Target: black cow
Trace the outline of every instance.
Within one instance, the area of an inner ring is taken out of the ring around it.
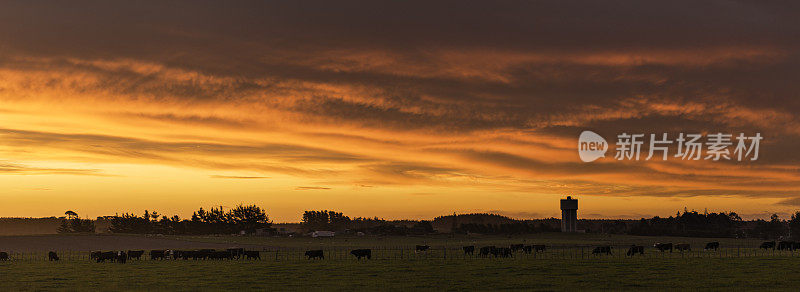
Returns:
[[[216,259],[220,260],[227,259],[233,259],[233,255],[228,251],[214,251],[209,254],[208,253],[208,258],[211,259]]]
[[[0,252],[0,261],[5,261],[9,260],[9,256],[7,252]]]
[[[513,252],[511,248],[494,248],[490,250],[490,253],[495,257],[513,257]]]
[[[129,260],[130,259],[134,259],[140,260],[142,255],[144,254],[144,250],[128,250],[127,255]]]
[[[128,257],[125,251],[120,251],[116,253],[116,261],[119,263],[124,264],[126,261]]]
[[[324,254],[323,250],[310,250],[305,252],[305,257],[306,255],[307,259],[313,259],[315,258],[324,259]]]
[[[371,259],[371,249],[355,249],[357,250],[352,250],[350,253],[355,256],[356,256],[359,261],[362,257],[366,257],[367,259]]]
[[[151,250],[150,253],[150,259],[153,260],[157,259],[162,260],[166,258],[167,253],[168,252],[162,249],[161,250],[155,249],[157,250]]]
[[[220,258],[227,258],[233,255],[228,251],[222,251],[219,255],[215,255],[216,251],[212,249],[204,249],[202,250],[178,250],[168,251],[167,257],[171,251],[172,259],[181,259],[186,260],[191,259],[195,260],[202,259],[208,259],[216,256],[219,258],[223,253],[227,253],[226,256]]]
[[[202,251],[204,252],[193,250],[182,250],[177,252],[181,259],[187,260],[190,258],[194,260],[205,259],[207,259],[212,252],[213,251]]]
[[[116,261],[118,256],[117,252],[116,252],[110,251],[112,252],[95,252],[91,254],[96,255],[95,260],[96,258],[96,262],[101,263],[99,262],[104,262],[108,260],[112,262]]]
[[[608,255],[612,255],[611,247],[609,246],[598,246],[593,249],[592,254],[602,254],[604,253]]]
[[[628,256],[632,256],[636,254],[636,253],[643,254],[644,254],[644,248],[643,246],[631,245],[626,254]]]
[[[468,255],[472,255],[474,254],[475,246],[463,246],[462,249],[463,250],[465,255],[470,254]]]
[[[159,259],[164,260],[165,258],[165,250],[151,250],[150,252],[150,256],[151,260]]]
[[[261,259],[259,251],[243,251],[243,252],[242,256],[246,258],[247,259]]]
[[[483,246],[479,251],[479,256],[481,256],[485,257],[493,253],[493,251],[497,248],[494,246]]]
[[[213,249],[200,249],[200,250],[188,252],[191,257],[196,260],[199,259],[214,259],[218,258],[222,254],[217,254],[217,251]],[[228,253],[228,256],[230,256],[230,253]]]
[[[96,260],[102,253],[101,251],[94,251],[90,253],[90,259],[92,260]]]
[[[653,245],[655,246],[654,247],[660,251],[663,252],[667,250],[669,250],[671,253],[673,250],[673,244],[671,243],[657,243]]]
[[[690,244],[680,243],[682,244],[676,244],[674,248],[681,252],[686,251],[691,251],[691,249]]]
[[[529,245],[524,245],[522,249],[524,253],[529,254],[531,254],[533,250],[533,246]]]
[[[710,242],[705,245],[704,250],[712,250],[712,249],[716,251],[719,247],[719,242]]]
[[[515,252],[524,248],[524,244],[511,244],[510,247],[511,251]]]
[[[51,250],[48,254],[48,260],[51,261],[58,261],[59,259],[56,252],[52,251]]]
[[[227,249],[227,250],[231,255],[232,258],[239,259],[244,255],[244,249],[242,248],[229,248],[231,249]]]
[[[544,245],[532,245],[534,252],[542,252],[546,251],[546,246]]]
[[[789,241],[779,241],[778,244],[777,249],[780,250],[786,250],[793,251],[796,244],[795,242]]]
[[[775,249],[775,245],[776,245],[775,241],[765,241],[767,242],[763,242],[759,247],[759,248],[764,249]]]
[[[420,252],[424,252],[429,250],[430,248],[430,246],[428,245],[416,245],[415,249],[415,253]]]

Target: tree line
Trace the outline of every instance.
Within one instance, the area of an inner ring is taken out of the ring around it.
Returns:
[[[789,220],[782,220],[777,214],[773,214],[769,220],[760,219],[745,221],[736,212],[704,213],[684,210],[684,212],[665,218],[656,216],[649,219],[640,219],[622,232],[633,235],[665,236],[702,237],[724,237],[772,239],[787,238],[800,238],[800,211],[793,214]],[[614,228],[607,228],[608,232]]]
[[[168,217],[157,212],[145,210],[141,216],[136,214],[126,213],[119,215],[102,217],[109,222],[109,231],[115,233],[148,234],[191,235],[226,234],[246,233],[251,234],[260,228],[270,233],[272,223],[267,215],[265,210],[255,205],[239,205],[226,211],[221,207],[213,207],[208,210],[201,208],[193,213],[190,219],[182,219],[176,215]],[[72,218],[64,219],[58,231],[62,233],[85,232],[94,232],[94,223],[88,229],[87,224],[93,221],[75,216]]]
[[[324,230],[329,231],[342,232],[348,234],[356,234],[360,233],[365,234],[388,235],[422,235],[436,232],[430,222],[426,220],[416,221],[389,221],[375,217],[371,218],[357,217],[352,219],[340,212],[325,210],[319,211],[304,211],[301,224],[303,231],[307,232]]]
[[[490,234],[522,234],[559,231],[560,220],[555,218],[531,220],[518,220],[495,214],[456,214],[436,217],[432,220],[386,220],[378,218],[350,217],[340,212],[329,210],[305,210],[299,227],[302,233],[324,230],[347,234],[397,235],[421,235],[439,232]],[[735,212],[710,213],[685,210],[667,218],[657,216],[638,220],[579,220],[579,225],[588,233],[607,233],[654,236],[713,237],[742,237],[773,239],[782,238],[800,238],[800,212],[795,213],[787,221],[774,214],[767,220],[760,219],[745,221]],[[191,235],[254,233],[258,230],[268,234],[277,233],[264,209],[255,205],[240,205],[226,210],[222,207],[200,208],[187,219],[181,219],[176,215],[169,217],[154,211],[145,210],[142,215],[127,213],[103,217],[109,224],[108,231],[115,233]],[[95,232],[95,221],[78,217],[74,212],[68,211],[58,231],[64,233]]]

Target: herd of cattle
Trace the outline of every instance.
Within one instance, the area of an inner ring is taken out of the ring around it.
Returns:
[[[152,260],[176,260],[180,259],[187,260],[223,260],[246,259],[261,259],[261,251],[246,250],[242,248],[232,248],[224,250],[205,249],[195,250],[151,250],[148,257]],[[544,245],[513,244],[508,247],[484,246],[478,249],[478,256],[485,257],[513,257],[515,252],[522,252],[526,254],[545,252],[548,248]],[[107,261],[111,262],[124,263],[130,260],[139,260],[145,255],[145,250],[130,250],[126,251],[109,251],[105,252],[95,251],[90,253],[90,258],[98,263]],[[765,241],[758,248],[766,250],[772,249],[792,251],[800,249],[800,242],[786,241]],[[691,244],[683,243],[657,243],[652,246],[658,251],[663,252],[676,250],[680,252],[691,251]],[[363,258],[372,259],[372,249],[355,249],[349,253],[359,260]],[[590,254],[597,255],[612,255],[612,246],[595,246]],[[626,256],[644,255],[645,247],[638,245],[631,245],[626,252]],[[309,250],[305,252],[306,259],[325,259],[323,250]],[[720,242],[707,242],[703,250],[719,250]],[[432,248],[428,245],[416,245],[414,253],[426,253]],[[474,255],[476,246],[462,246],[463,255]],[[49,251],[48,256],[48,261],[58,261],[59,257],[55,251]],[[9,253],[0,251],[0,261],[9,261]]]
[[[252,251],[241,248],[234,248],[225,250],[204,249],[196,250],[150,250],[149,255],[151,260],[181,259],[186,260],[190,259],[197,260],[221,260],[226,259],[230,260],[237,259],[261,259],[259,251]],[[140,260],[146,251],[142,250],[129,250],[127,251],[110,251],[106,252],[96,251],[90,253],[90,258],[99,262],[103,262],[108,261],[113,262],[124,263],[128,260]],[[51,255],[55,256],[55,252],[50,252]]]
[[[800,249],[800,242],[786,241],[765,241],[759,247],[759,249],[770,250],[768,249],[776,250],[774,249],[781,250],[792,251]],[[658,251],[663,252],[676,250],[680,252],[691,251],[691,245],[686,243],[680,243],[676,244],[668,243],[656,243],[653,247]],[[644,246],[631,245],[626,253],[627,256],[633,256],[637,254],[644,254]],[[598,246],[593,249],[592,254],[605,254],[612,255],[612,246]],[[717,251],[720,247],[720,242],[708,242],[702,250],[712,250]]]
[[[656,249],[661,252],[667,252],[665,251],[673,252],[674,249],[680,252],[691,251],[691,245],[686,243],[680,243],[676,244],[670,243],[657,243],[652,246]],[[637,254],[644,255],[644,246],[635,245],[631,245],[626,253],[626,256],[633,256]],[[603,254],[612,255],[612,246],[598,246],[593,249],[592,254]],[[719,242],[710,242],[705,244],[704,250],[718,250],[720,246]]]

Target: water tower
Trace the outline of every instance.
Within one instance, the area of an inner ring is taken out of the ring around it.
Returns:
[[[565,199],[561,199],[561,204],[560,204],[562,212],[561,229],[562,232],[577,232],[577,215],[578,203],[577,199],[572,199],[570,195]]]

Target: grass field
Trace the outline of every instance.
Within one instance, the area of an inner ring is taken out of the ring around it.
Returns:
[[[12,252],[12,261],[0,262],[0,290],[263,290],[267,289],[288,290],[442,290],[654,290],[687,289],[720,290],[793,290],[800,282],[800,253],[761,251],[755,249],[760,240],[720,239],[706,239],[553,233],[514,237],[469,236],[294,238],[219,236],[146,237],[129,235],[33,236],[0,237],[0,250]],[[87,250],[135,249],[136,245],[144,248],[220,248],[241,246],[262,251],[262,260],[185,261],[181,260],[153,261],[148,260],[130,261],[125,264],[91,262]],[[505,245],[523,242],[530,244],[545,244],[551,247],[545,254],[533,255],[516,254],[514,258],[486,258],[465,256],[458,249],[464,245]],[[615,256],[590,256],[589,249],[594,245],[615,245],[621,249],[630,244],[650,246],[655,242],[686,242],[695,247],[693,253],[661,253],[649,248],[645,255],[629,258],[623,256],[624,250],[615,250]],[[374,260],[355,260],[346,253],[351,248],[374,248]],[[301,254],[305,249],[325,249],[326,260],[305,260]],[[702,243],[712,240],[720,241],[723,248],[720,252],[702,252]],[[57,262],[46,262],[46,250],[56,246],[63,260]],[[434,250],[424,254],[412,253],[415,244],[430,244]]]
[[[143,261],[124,264],[99,264],[86,261],[39,262],[14,262],[0,263],[0,290],[74,290],[78,289],[107,290],[307,290],[406,290],[410,289],[433,290],[587,290],[596,289],[631,290],[698,289],[721,290],[794,290],[800,283],[800,259],[796,258],[707,258],[610,261],[506,260],[489,259],[468,261],[448,260],[422,260],[322,261],[297,262],[255,261]]]
[[[599,245],[628,246],[632,244],[650,246],[657,242],[688,243],[694,247],[702,249],[705,243],[712,241],[718,241],[723,246],[731,247],[735,246],[743,248],[750,247],[758,247],[762,240],[752,239],[664,237],[638,236],[606,234],[597,234],[541,233],[509,236],[467,235],[452,235],[448,234],[421,236],[353,237],[316,238],[306,237],[250,237],[228,236],[180,236],[167,238],[206,243],[223,243],[237,245],[261,246],[268,248],[355,248],[359,247],[368,248],[382,248],[411,247],[425,244],[434,247],[459,247],[469,245],[481,246],[490,245],[505,246],[522,243],[529,244],[544,244],[550,246],[592,246]]]

